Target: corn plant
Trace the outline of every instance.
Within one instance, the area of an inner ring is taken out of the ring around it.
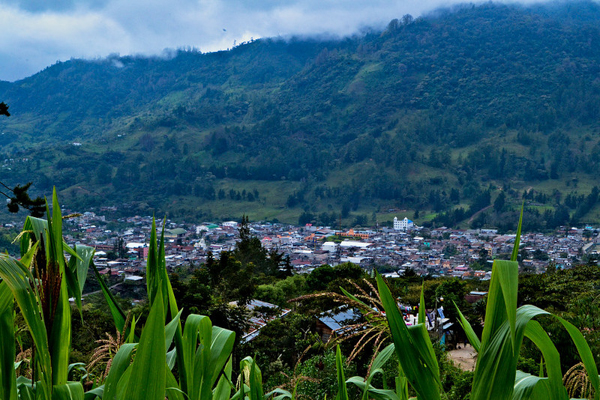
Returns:
[[[232,381],[231,355],[235,337],[234,332],[213,325],[208,317],[193,314],[189,315],[182,329],[181,312],[178,306],[166,270],[164,243],[164,225],[161,236],[157,240],[156,225],[153,220],[146,271],[147,291],[151,308],[150,315],[137,344],[132,329],[128,335],[129,341],[121,347],[115,356],[104,384],[86,394],[86,398],[100,398],[104,400],[123,399],[157,399],[224,400],[248,397],[253,400],[263,399],[261,372],[250,357],[241,361],[241,370],[246,379],[237,389]],[[124,331],[126,326],[123,312],[114,300],[105,284],[102,288],[118,329]],[[137,346],[137,351],[131,363],[133,351]],[[177,376],[173,371],[177,366]]]
[[[237,390],[232,381],[231,353],[234,341],[234,332],[214,326],[206,316],[189,315],[182,330],[181,317],[166,270],[163,233],[158,243],[154,221],[147,265],[147,279],[150,313],[138,339],[135,333],[135,317],[128,326],[124,313],[100,277],[92,261],[94,249],[86,246],[69,247],[62,239],[62,217],[55,190],[52,201],[52,214],[47,205],[47,219],[28,217],[20,237],[21,259],[17,260],[7,255],[0,255],[0,335],[2,342],[0,349],[0,399],[12,400],[23,399],[57,400],[132,399],[181,400],[186,399],[227,400],[233,398],[260,400],[264,398],[260,371],[251,358],[244,359],[241,365],[242,373],[249,370],[246,381]],[[85,393],[82,383],[68,380],[69,372],[82,366],[68,364],[71,340],[71,308],[68,297],[74,298],[76,306],[81,313],[81,296],[90,264],[96,273],[120,336],[126,338],[110,363],[110,368],[102,384]],[[19,308],[33,341],[32,356],[32,379],[16,376],[15,370],[21,363],[15,363],[15,303]],[[177,376],[173,371],[176,365]]]
[[[52,214],[46,204],[46,219],[27,217],[20,238],[21,261],[4,254],[0,255],[0,333],[2,343],[0,354],[0,398],[14,400],[18,398],[45,399],[60,399],[83,398],[84,391],[81,382],[68,382],[71,335],[71,308],[68,297],[73,297],[77,306],[81,312],[81,295],[87,274],[88,266],[93,255],[93,249],[86,246],[69,247],[62,239],[62,217],[55,190],[52,201]],[[15,371],[15,328],[14,324],[15,302],[19,308],[33,341],[32,362],[32,380],[21,376],[17,379]],[[68,262],[65,253],[70,256]]]
[[[517,308],[518,270],[517,256],[519,247],[522,213],[510,262],[494,260],[483,330],[481,339],[477,337],[469,323],[459,311],[460,324],[464,329],[469,340],[478,353],[471,395],[471,400],[506,399],[569,399],[567,391],[563,384],[559,353],[540,323],[533,318],[552,314],[531,305],[525,305]],[[430,339],[427,333],[423,318],[419,317],[419,324],[407,327],[392,295],[382,276],[377,275],[377,285],[390,329],[394,350],[398,356],[401,369],[396,392],[373,388],[370,383],[375,370],[365,379],[356,377],[351,378],[346,382],[353,383],[363,390],[363,400],[368,397],[380,400],[394,400],[407,398],[406,386],[401,386],[402,382],[407,382],[417,395],[417,399],[441,399],[441,388],[439,370]],[[574,325],[559,317],[555,316],[568,332],[576,347],[596,399],[600,398],[598,371],[590,349],[583,336]],[[543,358],[538,376],[516,370],[521,345],[526,336],[539,348]],[[347,400],[347,392],[340,382],[338,399]],[[378,355],[381,360],[389,358],[391,344]],[[422,298],[419,309],[425,310]]]

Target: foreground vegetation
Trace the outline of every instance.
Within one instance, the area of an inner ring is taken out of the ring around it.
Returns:
[[[92,261],[93,249],[83,246],[69,247],[62,239],[62,216],[55,192],[52,210],[48,209],[46,219],[28,217],[20,240],[21,260],[5,255],[0,256],[0,329],[2,340],[0,351],[0,389],[5,399],[200,399],[262,399],[272,396],[280,399],[297,397],[298,377],[289,378],[287,391],[280,387],[265,395],[261,370],[252,358],[234,356],[235,332],[212,325],[210,318],[192,313],[183,317],[165,267],[163,236],[158,240],[154,225],[146,273],[149,312],[142,327],[139,319],[128,317],[103,282],[99,281],[118,333],[119,342],[104,374],[88,375],[81,364],[70,364],[72,330],[70,296],[74,299],[76,313],[81,311],[81,295],[89,268],[95,269]],[[563,386],[560,353],[538,320],[551,314],[530,304],[517,308],[518,300],[518,235],[511,261],[495,261],[488,296],[483,331],[480,338],[460,312],[458,317],[470,342],[479,354],[472,380],[471,399],[568,398],[567,389]],[[397,400],[415,396],[419,399],[441,399],[457,393],[446,393],[444,378],[446,365],[438,363],[436,349],[425,327],[425,315],[421,312],[418,325],[407,327],[389,287],[381,277],[376,276],[379,307],[374,310],[359,297],[344,291],[349,301],[367,312],[365,322],[392,342],[376,354],[365,378],[355,376],[347,379],[341,351],[338,345],[334,367],[330,361],[320,367],[335,373],[336,398],[343,400],[356,397]],[[563,317],[555,316],[580,357],[591,391],[582,395],[598,397],[600,383],[594,355],[581,332]],[[528,339],[541,354],[539,369],[535,374],[519,371],[518,366],[524,338]],[[28,370],[21,369],[23,359],[17,362],[16,344],[23,350],[31,349]],[[387,362],[396,363],[391,383],[383,370]],[[425,291],[423,287],[419,301],[421,310],[425,309]],[[27,336],[17,327],[16,320],[23,320]]]

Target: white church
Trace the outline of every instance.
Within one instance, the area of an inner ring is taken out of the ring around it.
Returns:
[[[406,231],[410,229],[414,228],[414,222],[405,217],[403,220],[400,220],[396,217],[394,217],[393,226],[394,230],[400,231],[401,230]]]

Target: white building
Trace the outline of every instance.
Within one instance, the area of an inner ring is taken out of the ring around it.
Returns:
[[[335,253],[337,251],[338,245],[334,242],[325,242],[322,246],[322,250],[325,251],[327,251],[331,253]]]
[[[394,230],[400,231],[401,230],[406,231],[413,228],[414,226],[414,222],[405,217],[403,220],[398,220],[397,216],[394,219],[393,226]]]

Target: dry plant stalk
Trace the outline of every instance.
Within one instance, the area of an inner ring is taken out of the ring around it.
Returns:
[[[109,373],[112,363],[114,357],[120,348],[126,341],[126,336],[117,330],[115,338],[110,333],[105,333],[108,339],[100,339],[96,341],[100,346],[94,351],[86,368],[91,373],[96,368],[98,368],[104,365],[104,369],[99,376],[101,382],[106,379]],[[128,314],[124,327],[124,331],[126,331],[130,321],[130,314]]]
[[[355,299],[333,292],[320,293],[302,296],[291,300],[289,302],[303,301],[320,297],[325,297],[331,299],[335,302],[345,305],[349,307],[359,309],[364,317],[365,321],[345,326],[334,331],[326,345],[332,347],[342,342],[351,338],[360,337],[357,343],[347,360],[348,364],[366,348],[367,344],[371,343],[375,350],[369,366],[369,370],[374,359],[382,345],[390,335],[389,325],[385,316],[382,312],[383,308],[382,301],[377,290],[366,278],[362,281],[368,286],[370,293],[366,291],[354,281],[346,280],[356,289],[358,293],[353,295]]]

